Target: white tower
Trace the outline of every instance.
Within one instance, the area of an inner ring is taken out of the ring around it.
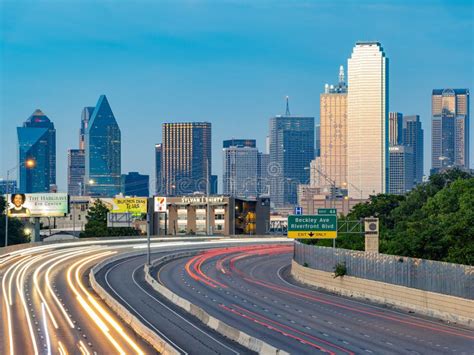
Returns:
[[[386,192],[388,175],[388,138],[387,134],[388,118],[388,60],[380,43],[376,42],[357,42],[353,50],[352,56],[348,60],[348,91],[347,142],[348,180],[349,196],[356,198],[361,196],[367,199],[370,195]]]

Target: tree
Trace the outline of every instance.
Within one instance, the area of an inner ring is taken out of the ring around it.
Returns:
[[[30,238],[24,231],[24,226],[21,220],[17,218],[10,218],[8,225],[8,245],[20,244],[30,242]],[[5,216],[7,205],[4,196],[0,195],[0,210],[2,213],[0,216],[0,245],[4,247],[5,235]]]
[[[126,227],[120,228],[113,228],[107,227],[107,214],[109,211],[105,204],[98,198],[94,203],[89,209],[86,217],[87,221],[84,230],[80,235],[81,238],[88,237],[96,237],[119,236],[130,236],[137,235],[140,233],[134,228],[130,228]]]
[[[442,173],[433,175],[428,182],[420,184],[404,196],[381,194],[370,197],[369,201],[356,205],[348,215],[339,218],[339,223],[349,220],[359,220],[366,217],[374,216],[380,218],[380,251],[383,253],[436,260],[470,265],[474,265],[474,179],[473,175],[458,169],[452,169]],[[337,246],[341,248],[360,250],[364,250],[364,237],[352,234],[339,233],[337,240]],[[332,242],[325,240],[311,240],[307,243],[325,246],[330,246]]]

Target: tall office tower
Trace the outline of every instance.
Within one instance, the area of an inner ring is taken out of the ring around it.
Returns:
[[[395,194],[404,194],[412,189],[414,185],[414,169],[413,164],[414,160],[413,155],[413,147],[400,145],[389,146],[389,180],[388,193]]]
[[[126,196],[145,197],[149,197],[149,175],[143,175],[136,172],[130,172],[127,174],[122,174],[121,179],[121,190],[122,194]]]
[[[18,191],[17,186],[17,181],[15,180],[8,180],[0,179],[0,195],[15,193]]]
[[[321,152],[321,143],[320,139],[321,135],[320,128],[321,127],[320,125],[316,125],[315,128],[315,154],[314,156],[315,158],[320,156]]]
[[[257,191],[259,196],[264,195],[269,195],[270,191],[270,186],[271,186],[269,169],[270,161],[270,154],[263,153],[259,152],[258,154],[257,167],[257,179],[258,177],[257,186]]]
[[[218,175],[211,175],[210,184],[210,193],[211,195],[215,195],[218,194]]]
[[[340,65],[339,77],[339,81],[337,85],[333,85],[325,84],[325,88],[324,93],[320,95],[320,137],[321,141],[320,150],[320,156],[313,165],[313,170],[316,170],[320,176],[313,180],[319,181],[321,188],[335,186],[340,187],[347,182],[347,88],[344,77],[344,68]]]
[[[23,127],[18,127],[17,130],[19,145],[19,190],[24,193],[43,192],[50,192],[50,186],[56,184],[56,131],[53,124],[50,120],[41,110],[38,109],[24,122]],[[34,167],[29,166],[28,161],[34,161]]]
[[[389,115],[389,128],[388,132],[389,136],[389,146],[403,145],[403,117],[402,113],[396,112],[390,112]]]
[[[164,195],[173,196],[198,192],[206,192],[207,181],[210,177],[212,169],[211,148],[211,123],[207,122],[190,122],[186,123],[163,123],[162,128],[162,176],[164,191]]]
[[[159,196],[163,193],[163,184],[161,171],[162,167],[162,145],[163,144],[159,143],[155,145],[155,194]]]
[[[372,194],[383,193],[387,191],[388,169],[388,60],[379,42],[357,42],[353,50],[352,56],[348,60],[347,134],[347,174],[349,184],[348,188],[349,196],[367,198]]]
[[[82,112],[81,115],[81,126],[79,136],[79,149],[85,150],[85,137],[89,122],[91,118],[94,111],[95,107],[84,107]]]
[[[67,175],[68,183],[68,194],[72,196],[79,196],[83,195],[83,191],[85,170],[85,151],[82,149],[68,149],[68,177]]]
[[[232,138],[232,139],[223,141],[223,148],[236,147],[245,147],[256,148],[256,140],[254,139],[236,139]]]
[[[257,196],[258,172],[258,150],[254,145],[253,147],[244,145],[245,140],[233,140],[234,145],[228,145],[229,141],[223,141],[223,194],[239,197],[244,197]]]
[[[288,101],[285,115],[277,116],[270,118],[270,163],[269,170],[271,182],[271,189],[270,194],[272,203],[276,207],[283,207],[292,206],[297,203],[297,186],[300,184],[308,184],[310,175],[309,170],[310,163],[314,156],[314,117],[304,117],[291,115],[289,109]]]
[[[452,167],[457,167],[463,169],[469,169],[469,121],[470,117],[469,106],[469,98],[470,94],[468,89],[434,89],[432,93],[432,172],[437,172]]]
[[[413,115],[405,116],[404,114],[402,127],[403,132],[403,145],[413,148],[413,160],[414,158],[413,167],[414,171],[413,175],[415,184],[421,183],[423,179],[424,161],[424,152],[423,143],[424,145],[423,131],[419,115]]]
[[[86,195],[101,197],[112,197],[120,193],[121,189],[121,132],[105,95],[101,95],[90,119],[86,130],[85,141],[85,166],[84,189]]]

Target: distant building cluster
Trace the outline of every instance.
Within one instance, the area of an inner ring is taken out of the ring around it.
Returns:
[[[271,208],[291,211],[296,206],[302,206],[305,213],[313,213],[317,207],[337,207],[347,211],[356,203],[380,193],[404,194],[423,181],[424,136],[420,116],[389,110],[389,60],[380,42],[357,42],[348,61],[346,78],[344,67],[340,65],[338,82],[334,85],[326,84],[320,95],[319,125],[313,116],[291,114],[287,97],[285,114],[269,117],[269,128],[264,152],[258,149],[256,140],[250,137],[225,139],[222,143],[222,158],[221,192],[226,196],[243,199],[270,198]],[[69,194],[75,196],[111,197],[119,195],[128,196],[156,196],[172,197],[218,193],[218,176],[212,173],[212,125],[208,122],[163,122],[161,142],[155,144],[154,179],[138,172],[123,172],[121,157],[121,131],[106,96],[102,95],[95,106],[84,107],[81,115],[78,147],[68,149],[67,188]],[[56,190],[56,131],[53,123],[39,108],[17,129],[18,139],[17,179],[8,178],[0,180],[0,193],[25,192],[47,192]],[[431,174],[454,167],[469,170],[469,90],[444,88],[432,90],[432,105]]]

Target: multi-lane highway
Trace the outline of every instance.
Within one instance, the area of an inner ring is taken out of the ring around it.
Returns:
[[[201,307],[215,317],[278,348],[297,354],[322,352],[335,353],[369,353],[472,354],[474,347],[474,331],[460,327],[313,290],[294,283],[289,276],[289,266],[292,254],[292,243],[270,245],[270,239],[265,244],[239,240],[204,241],[171,241],[152,244],[153,259],[185,250],[195,252],[192,256],[182,257],[171,261],[152,271],[154,277],[175,293]],[[0,281],[2,302],[0,332],[0,354],[74,354],[155,353],[154,349],[142,340],[113,313],[90,288],[88,277],[90,268],[101,261],[121,253],[145,251],[144,242],[128,241],[60,244],[27,249],[0,257]],[[97,281],[133,314],[182,354],[247,354],[249,350],[213,331],[158,294],[144,280],[145,255],[127,255],[103,268],[96,276]]]
[[[117,253],[119,249],[109,246],[83,246],[35,248],[11,255],[0,259],[2,301],[0,354],[64,354],[153,353],[154,351],[149,345],[136,336],[134,332],[120,324],[120,320],[106,307],[90,288],[88,282],[88,275],[90,267],[101,260]]]
[[[474,331],[444,324],[436,320],[418,317],[404,312],[400,312],[309,289],[293,283],[287,275],[292,254],[292,246],[270,246],[246,246],[230,249],[226,248],[211,250],[192,257],[181,258],[166,264],[153,274],[164,285],[177,294],[202,307],[209,313],[229,324],[284,350],[297,354],[321,352],[349,354],[358,353],[390,354],[403,353],[433,354],[437,353],[470,354],[474,352]],[[124,264],[122,272],[128,268]]]
[[[56,244],[24,249],[0,256],[1,318],[0,329],[0,354],[140,354],[155,354],[155,350],[138,336],[113,313],[92,290],[89,283],[89,272],[91,267],[106,259],[120,254],[140,251],[145,252],[145,241],[132,239],[128,240],[81,241],[76,243]],[[147,317],[150,321],[147,325],[183,353],[249,353],[246,349],[199,324],[194,320],[187,320],[161,302],[156,295],[146,290],[143,280],[139,280],[142,285],[132,289],[116,294],[111,290],[111,294],[124,303],[131,304],[140,298],[142,305],[148,304],[150,309],[137,315],[141,318]],[[196,238],[174,240],[166,237],[158,243],[151,244],[156,256],[184,248],[192,248],[246,242],[237,240],[215,240],[204,242]],[[127,260],[128,271],[142,270],[146,259],[144,255]],[[133,275],[128,272],[120,276],[117,282],[121,285],[136,284]],[[105,271],[116,271],[115,264]],[[173,336],[174,340],[166,337],[165,332]]]

